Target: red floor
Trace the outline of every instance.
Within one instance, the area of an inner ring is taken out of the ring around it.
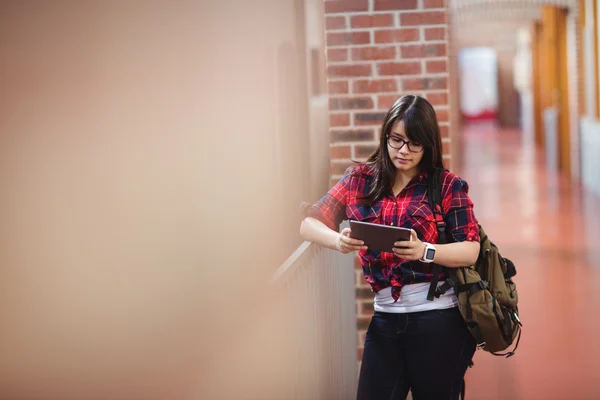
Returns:
[[[516,278],[520,299],[520,314],[524,325],[522,338],[516,355],[509,359],[496,357],[479,350],[474,360],[475,366],[467,372],[467,399],[600,399],[600,318],[595,315],[600,308],[600,250],[596,243],[600,235],[600,198],[590,195],[578,185],[545,170],[543,154],[527,143],[519,130],[499,130],[490,125],[471,125],[464,128],[465,145],[463,165],[455,170],[470,184],[470,193],[475,205],[476,215],[504,256],[514,261],[518,271]]]

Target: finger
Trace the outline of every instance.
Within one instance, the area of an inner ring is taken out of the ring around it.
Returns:
[[[340,233],[336,239],[335,245],[338,250],[342,252],[346,251],[345,250],[345,246],[342,240],[342,236],[343,237]]]
[[[393,252],[394,250],[394,253],[405,256],[413,255],[417,254],[417,250],[415,248],[409,247],[394,247]]]
[[[364,243],[362,240],[356,239],[351,238],[346,236],[342,236],[341,239],[345,244],[355,246],[359,246],[359,247],[364,245]]]
[[[411,241],[417,241],[419,240],[417,235],[414,229],[411,229]]]
[[[392,250],[395,254],[400,255],[405,255],[410,253],[410,250],[406,248],[400,247],[394,247]]]
[[[416,253],[411,249],[399,248],[394,248],[393,251],[396,254],[400,256],[408,256]]]
[[[398,241],[400,242],[395,242],[394,245],[396,247],[411,248],[416,246],[416,244],[414,242],[410,241]]]
[[[413,255],[395,254],[395,256],[403,260],[414,261],[415,261],[418,259],[417,257]]]
[[[367,247],[366,246],[358,245],[353,245],[343,241],[340,241],[341,249],[346,252],[349,252],[362,250],[366,250]]]
[[[353,239],[343,235],[340,235],[338,238],[339,244],[342,249],[347,252],[361,250],[366,250],[367,248],[361,240]]]
[[[346,248],[352,251],[354,251],[367,250],[367,246],[347,246]]]
[[[345,228],[341,231],[341,233],[343,236],[350,237],[351,232],[351,228],[347,227]]]

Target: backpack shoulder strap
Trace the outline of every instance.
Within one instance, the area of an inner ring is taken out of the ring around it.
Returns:
[[[442,244],[447,242],[446,239],[446,226],[443,213],[441,194],[442,190],[442,184],[441,179],[443,170],[438,168],[428,177],[428,185],[427,194],[429,203],[434,215],[438,232],[438,243]],[[427,300],[432,301],[434,297],[439,297],[441,293],[438,293],[437,287],[442,266],[438,264],[434,264],[432,274],[433,274],[427,297]]]
[[[428,181],[428,200],[436,221],[439,237],[438,241],[441,243],[446,243],[446,234],[445,230],[446,226],[442,206],[442,174],[444,170],[437,168]]]

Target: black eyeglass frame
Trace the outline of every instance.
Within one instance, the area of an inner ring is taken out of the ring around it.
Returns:
[[[413,153],[419,153],[423,151],[425,146],[421,145],[420,144],[421,148],[420,149],[416,151],[411,148],[411,142],[405,140],[401,138],[396,136],[386,135],[387,140],[387,144],[394,149],[398,150],[402,149],[404,145],[406,145],[409,151]],[[398,140],[402,142],[403,143],[399,146],[401,147],[396,147],[389,142],[392,138],[396,140]]]

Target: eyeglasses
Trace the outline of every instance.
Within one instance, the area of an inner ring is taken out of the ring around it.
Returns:
[[[400,138],[401,137],[387,135],[388,145],[393,148],[399,150],[405,145],[407,145],[409,151],[414,153],[418,153],[423,151],[424,147],[422,144],[413,142],[406,141]]]

